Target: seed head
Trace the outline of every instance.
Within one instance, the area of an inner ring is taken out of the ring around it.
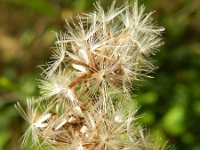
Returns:
[[[148,140],[142,128],[135,123],[136,119],[135,114],[137,110],[135,107],[130,109],[124,107],[125,102],[130,106],[130,99],[129,89],[134,81],[141,79],[153,70],[153,66],[149,60],[150,56],[155,53],[155,49],[161,45],[160,35],[164,28],[153,25],[151,17],[152,13],[146,14],[143,6],[139,7],[136,0],[133,7],[126,2],[122,7],[116,7],[115,0],[109,9],[106,13],[99,3],[95,4],[96,12],[81,15],[67,23],[66,27],[67,29],[66,33],[61,33],[57,36],[56,47],[52,55],[52,59],[44,70],[44,79],[40,80],[39,87],[41,90],[41,96],[36,100],[27,100],[27,112],[25,112],[19,104],[16,105],[18,110],[22,113],[23,118],[30,124],[30,126],[24,136],[23,145],[27,140],[28,136],[32,135],[33,143],[39,147],[47,145],[53,149],[64,150],[141,150],[145,149],[152,150],[160,149],[152,144],[152,141]]]

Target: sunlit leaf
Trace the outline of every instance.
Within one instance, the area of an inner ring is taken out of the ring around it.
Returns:
[[[185,111],[183,107],[181,106],[175,106],[169,110],[164,117],[162,121],[163,126],[167,132],[168,132],[173,135],[179,135],[183,133],[185,129],[184,121]]]

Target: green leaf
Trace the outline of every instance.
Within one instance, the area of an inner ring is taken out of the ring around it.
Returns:
[[[153,112],[151,111],[146,111],[144,115],[143,115],[141,119],[140,119],[143,124],[148,125],[152,124],[155,120],[155,116]]]
[[[10,1],[15,3],[18,4],[23,5],[29,8],[30,8],[35,11],[39,13],[51,16],[55,16],[58,15],[56,11],[50,3],[51,2],[49,2],[45,0],[10,0]]]
[[[4,146],[7,142],[10,137],[10,133],[9,135],[8,131],[1,131],[0,134],[0,150],[3,150],[4,148]]]
[[[13,90],[17,89],[16,88],[16,85],[6,77],[4,76],[0,76],[0,87],[4,89]]]
[[[173,135],[179,135],[183,133],[185,129],[184,119],[185,113],[185,111],[183,107],[181,106],[174,106],[174,107],[170,109],[164,117],[162,121],[163,126],[165,130],[169,133]]]
[[[200,115],[200,100],[196,100],[195,102],[194,100],[192,107],[193,105],[193,109],[196,113],[196,114]]]
[[[143,94],[139,97],[139,101],[143,104],[152,104],[156,103],[157,99],[158,101],[158,97],[157,93],[156,93],[152,91],[150,92],[148,92]]]

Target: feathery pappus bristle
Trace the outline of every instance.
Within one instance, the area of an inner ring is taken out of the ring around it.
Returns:
[[[39,80],[39,87],[41,92],[41,96],[35,100],[33,99],[27,101],[27,112],[18,103],[16,106],[17,110],[21,113],[23,118],[28,122],[30,126],[24,136],[22,143],[24,146],[29,136],[33,139],[33,144],[38,149],[44,146],[48,146],[52,149],[63,150],[157,150],[161,148],[159,144],[154,145],[152,140],[146,134],[144,130],[137,122],[135,115],[137,111],[137,107],[130,107],[132,102],[130,94],[130,90],[134,81],[141,79],[154,69],[154,65],[150,62],[150,57],[162,43],[161,38],[161,34],[164,29],[155,25],[152,21],[152,13],[146,13],[144,6],[139,6],[136,0],[133,6],[127,2],[122,6],[117,7],[116,2],[115,0],[106,12],[98,2],[95,5],[96,10],[91,13],[81,15],[67,22],[66,27],[67,31],[63,33],[57,34],[57,39],[51,59],[47,64],[43,72],[44,78]]]

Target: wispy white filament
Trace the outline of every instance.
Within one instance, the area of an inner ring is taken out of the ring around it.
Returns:
[[[57,35],[56,47],[53,52],[51,59],[43,73],[45,75],[44,79],[40,81],[39,87],[41,91],[41,97],[33,103],[32,99],[27,102],[27,112],[17,103],[16,108],[21,113],[23,118],[28,122],[30,126],[24,136],[22,144],[26,143],[29,136],[32,135],[33,144],[37,144],[37,150],[43,145],[49,145],[52,149],[65,150],[127,150],[154,149],[156,150],[161,148],[148,143],[142,129],[135,122],[135,108],[131,107],[132,100],[129,93],[133,82],[141,79],[154,69],[154,67],[149,59],[156,51],[155,50],[162,44],[160,36],[163,28],[155,26],[151,19],[152,13],[145,13],[144,6],[139,7],[136,0],[133,6],[127,2],[119,7],[116,6],[116,1],[114,0],[109,10],[106,12],[98,2],[95,6],[96,11],[92,13],[80,15],[66,24],[67,32]],[[128,103],[124,111],[124,103]]]

